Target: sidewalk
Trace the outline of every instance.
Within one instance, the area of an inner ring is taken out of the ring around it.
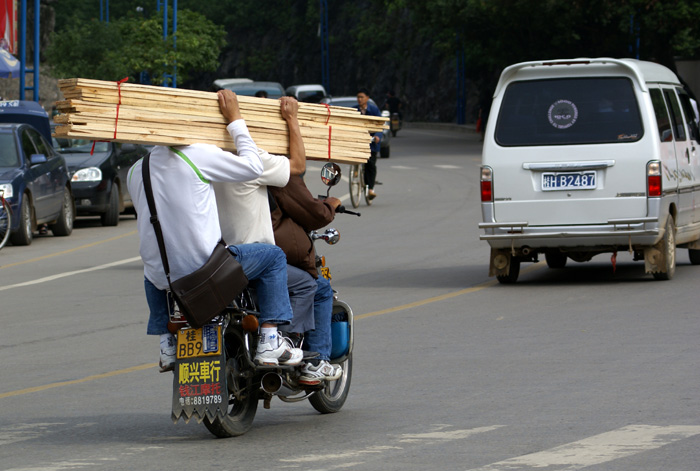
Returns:
[[[402,127],[406,129],[422,129],[439,130],[464,133],[471,139],[476,140],[481,140],[481,135],[476,132],[476,124],[470,124],[460,125],[452,123],[426,122],[409,122],[403,121]]]

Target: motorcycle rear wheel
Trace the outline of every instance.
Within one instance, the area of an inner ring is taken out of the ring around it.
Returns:
[[[203,422],[206,428],[214,435],[220,438],[228,438],[242,435],[251,429],[258,405],[258,390],[251,377],[243,377],[239,376],[245,363],[243,346],[237,337],[228,334],[226,338],[226,369],[229,400],[227,415],[222,418],[217,416],[212,422],[206,417]],[[239,400],[233,392],[241,393],[245,394]]]
[[[342,408],[347,398],[351,382],[352,372],[352,353],[350,353],[341,365],[343,372],[342,376],[337,380],[328,382],[323,390],[317,392],[309,397],[309,401],[314,408],[320,413],[325,414],[338,412]]]

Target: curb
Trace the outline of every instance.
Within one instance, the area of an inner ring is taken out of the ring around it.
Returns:
[[[424,129],[457,132],[465,134],[471,139],[477,140],[481,140],[482,136],[476,132],[476,124],[470,124],[460,125],[452,123],[424,122],[406,122],[405,120],[401,127],[408,129]]]

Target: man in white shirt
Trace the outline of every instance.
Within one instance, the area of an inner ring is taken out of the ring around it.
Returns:
[[[169,262],[171,279],[175,280],[200,268],[207,260],[221,237],[220,227],[213,182],[239,182],[258,178],[263,172],[262,161],[240,113],[236,96],[231,91],[223,90],[218,93],[221,112],[230,124],[226,128],[236,143],[237,155],[207,144],[171,147],[157,146],[152,149],[150,160],[150,170],[153,193]],[[251,284],[258,291],[260,312],[259,319],[263,330],[255,359],[258,364],[299,364],[303,353],[277,337],[277,325],[287,324],[293,319],[287,291],[286,259],[282,251],[270,244],[229,245],[229,250],[240,263]],[[127,184],[139,217],[137,223],[140,240],[140,253],[144,263],[145,289],[150,311],[147,334],[161,336],[161,371],[172,370],[175,360],[174,338],[167,328],[171,303],[167,294],[168,284],[152,224],[142,180],[142,159],[130,169]]]
[[[302,175],[306,169],[306,154],[297,119],[299,103],[292,97],[282,97],[280,101],[283,119],[288,123],[290,157],[271,154],[262,149],[256,149],[263,163],[263,173],[256,179],[232,183],[223,182],[214,184],[220,223],[224,240],[233,244],[244,244],[255,243],[276,244],[272,227],[267,186],[285,187],[291,175]],[[285,327],[286,332],[302,333],[314,329],[314,299],[317,287],[316,280],[303,270],[288,264],[287,271],[289,295],[294,315],[291,326]]]

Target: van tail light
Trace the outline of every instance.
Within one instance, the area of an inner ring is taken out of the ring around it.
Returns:
[[[493,202],[493,189],[492,174],[492,170],[489,166],[481,167],[480,187],[481,191],[481,202]]]
[[[647,197],[660,197],[662,194],[662,188],[661,165],[660,161],[650,161],[647,165]]]

